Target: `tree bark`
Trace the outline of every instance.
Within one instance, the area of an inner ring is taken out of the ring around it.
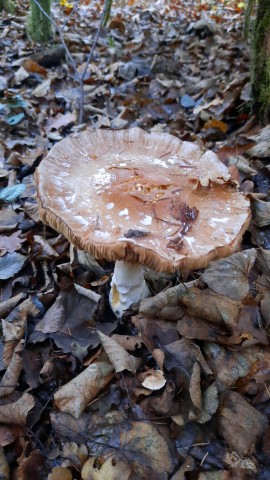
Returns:
[[[270,119],[270,0],[258,0],[256,15],[252,37],[252,86],[253,106],[253,110],[264,124],[269,123]]]
[[[0,0],[0,11],[6,10],[5,11],[8,13],[13,13],[15,9],[15,6],[13,1],[11,0]]]
[[[38,43],[45,44],[49,42],[53,38],[53,34],[52,23],[48,17],[46,17],[34,0],[30,0],[30,4],[31,8],[30,13],[28,20],[27,27],[27,32],[29,36],[33,41]],[[43,9],[46,14],[50,16],[51,12],[51,0],[38,0],[39,5]]]

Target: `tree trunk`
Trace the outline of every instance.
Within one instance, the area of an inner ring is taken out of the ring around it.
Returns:
[[[257,9],[255,21],[252,38],[252,86],[253,106],[253,110],[264,124],[269,123],[270,119],[270,0],[258,0],[257,5]]]
[[[12,0],[0,0],[0,11],[2,11],[4,10],[9,13],[13,13],[15,9],[15,6]]]
[[[45,44],[49,42],[53,37],[52,23],[49,18],[47,18],[39,7],[34,0],[30,0],[31,9],[27,25],[27,32],[30,38],[35,42]],[[37,0],[40,6],[50,17],[51,13],[51,0]]]

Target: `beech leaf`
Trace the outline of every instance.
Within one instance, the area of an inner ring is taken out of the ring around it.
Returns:
[[[8,253],[0,258],[0,279],[7,279],[12,277],[21,270],[26,260],[26,257],[16,252],[12,253]]]
[[[249,249],[232,255],[226,258],[212,262],[202,275],[202,279],[214,292],[228,297],[233,300],[239,301],[245,298],[249,291],[249,282],[248,275],[255,262],[257,254],[255,249]]]
[[[115,369],[116,373],[121,372],[124,370],[127,370],[133,373],[136,373],[136,362],[135,358],[126,351],[118,342],[99,331],[98,330],[98,334],[101,342],[104,349]]]

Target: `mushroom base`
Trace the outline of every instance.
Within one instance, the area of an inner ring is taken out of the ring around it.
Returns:
[[[136,308],[142,300],[150,295],[150,292],[145,282],[143,268],[140,264],[134,264],[122,261],[116,261],[113,277],[112,276],[111,289],[109,299],[112,310],[118,318],[121,318],[124,312],[130,308]]]

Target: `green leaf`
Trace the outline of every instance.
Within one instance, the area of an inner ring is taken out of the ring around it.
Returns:
[[[26,257],[16,252],[12,253],[8,253],[0,258],[0,280],[12,278],[16,273],[20,271],[24,264],[26,260]]]

